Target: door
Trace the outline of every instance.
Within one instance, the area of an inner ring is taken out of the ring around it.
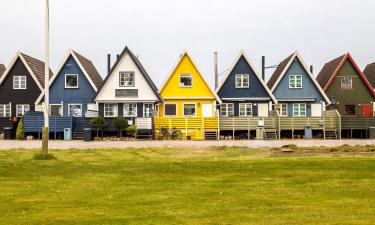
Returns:
[[[322,115],[322,104],[316,103],[315,104],[311,104],[311,116],[314,117],[321,117]]]
[[[202,117],[213,117],[213,109],[212,104],[202,104]]]
[[[373,110],[372,112],[373,107],[372,104],[362,104],[362,115],[365,117],[372,117],[373,115]]]
[[[268,110],[269,108],[267,103],[258,103],[258,117],[268,117]]]

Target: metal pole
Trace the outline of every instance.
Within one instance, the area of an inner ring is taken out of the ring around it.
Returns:
[[[47,156],[48,154],[48,145],[49,133],[48,129],[49,125],[49,117],[48,113],[49,103],[49,0],[45,0],[45,53],[45,69],[44,96],[44,126],[42,130],[42,156]]]
[[[262,77],[262,79],[265,83],[265,66],[266,68],[265,63],[265,56],[262,56],[262,72],[261,70],[262,74],[261,73]]]
[[[217,89],[218,85],[218,60],[217,56],[218,54],[215,50],[214,55],[214,65],[215,81],[215,90]]]

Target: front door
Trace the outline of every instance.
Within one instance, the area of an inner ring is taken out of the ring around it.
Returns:
[[[213,117],[213,109],[212,104],[202,104],[202,117]]]
[[[268,117],[268,113],[269,109],[268,103],[258,103],[258,117]]]
[[[362,113],[363,117],[372,117],[373,115],[373,113],[372,108],[373,110],[372,104],[362,104]]]

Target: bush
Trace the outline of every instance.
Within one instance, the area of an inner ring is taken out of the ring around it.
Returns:
[[[135,134],[137,129],[136,125],[132,125],[128,127],[127,128],[126,130],[128,135],[132,137],[135,137]]]
[[[18,126],[16,132],[16,139],[19,140],[23,140],[25,139],[24,128],[23,123],[23,119],[21,119],[18,124]]]
[[[107,123],[104,118],[100,117],[97,117],[90,120],[90,126],[97,131],[97,138],[98,136],[99,130],[102,131],[102,138],[103,136],[103,130],[107,125]]]
[[[118,131],[118,136],[121,137],[122,137],[122,134],[123,130],[127,128],[128,124],[127,120],[123,117],[116,117],[113,122],[114,124],[114,125]]]

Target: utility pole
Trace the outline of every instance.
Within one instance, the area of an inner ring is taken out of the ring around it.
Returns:
[[[42,129],[42,156],[45,157],[48,155],[48,150],[49,128],[49,116],[48,112],[49,104],[49,0],[45,0],[45,53],[45,71],[44,92],[44,126]]]
[[[214,74],[215,78],[214,76],[215,80],[215,92],[218,86],[218,59],[217,55],[218,57],[218,53],[216,50],[214,53]]]

